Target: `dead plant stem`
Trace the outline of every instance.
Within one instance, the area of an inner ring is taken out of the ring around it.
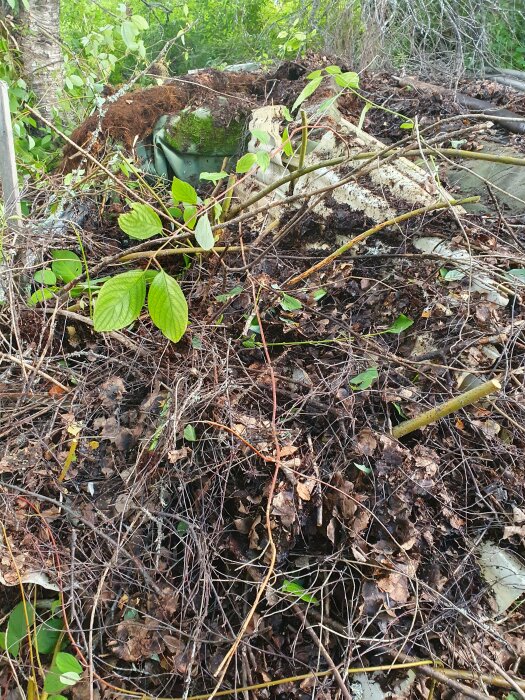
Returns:
[[[475,196],[457,200],[443,201],[402,214],[380,223],[355,237],[340,247],[335,251],[302,273],[291,278],[286,284],[286,286],[294,286],[329,264],[356,245],[372,235],[388,227],[396,225],[405,221],[431,212],[440,209],[462,205],[479,201],[479,197]]]
[[[480,385],[449,400],[444,403],[429,410],[412,419],[403,422],[393,428],[392,432],[392,436],[397,439],[437,421],[446,416],[461,409],[466,406],[475,403],[486,396],[501,389],[501,385],[497,380],[493,379]]]

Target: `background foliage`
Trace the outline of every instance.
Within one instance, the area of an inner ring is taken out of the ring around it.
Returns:
[[[263,64],[274,59],[296,58],[311,49],[332,52],[356,69],[405,69],[433,76],[439,74],[449,80],[456,79],[467,70],[481,72],[493,66],[525,69],[525,18],[521,0],[314,0],[306,6],[299,0],[148,0],[61,0],[60,33],[65,63],[65,84],[61,108],[56,116],[56,125],[67,131],[80,123],[100,100],[106,85],[121,85],[151,64],[168,41],[175,40],[160,65],[153,65],[139,84],[147,85],[160,80],[162,76],[184,73],[195,68],[257,61]],[[53,134],[37,125],[31,116],[24,111],[23,104],[31,98],[21,67],[17,35],[21,30],[20,7],[29,0],[0,0],[0,77],[10,85],[11,109],[14,116],[17,152],[27,173],[35,177],[49,170],[57,160],[58,152]]]

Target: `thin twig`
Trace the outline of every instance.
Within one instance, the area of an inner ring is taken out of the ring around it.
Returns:
[[[291,607],[302,622],[306,630],[318,648],[330,668],[343,697],[347,700],[352,700],[352,696],[347,687],[339,671],[329,653],[318,636],[315,631],[308,622],[305,615],[299,605],[295,604]]]

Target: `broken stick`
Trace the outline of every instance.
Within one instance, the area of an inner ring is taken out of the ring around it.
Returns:
[[[393,428],[391,435],[397,439],[428,425],[468,405],[475,403],[484,397],[501,389],[501,385],[497,380],[493,379],[482,384],[438,406],[431,409],[412,419],[403,422]]]

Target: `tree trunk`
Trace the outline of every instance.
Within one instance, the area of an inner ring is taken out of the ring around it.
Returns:
[[[28,9],[21,11],[22,33],[20,44],[25,76],[29,87],[36,95],[38,107],[44,116],[51,117],[53,109],[58,107],[58,98],[63,85],[63,58],[60,43],[60,0],[29,0]]]

